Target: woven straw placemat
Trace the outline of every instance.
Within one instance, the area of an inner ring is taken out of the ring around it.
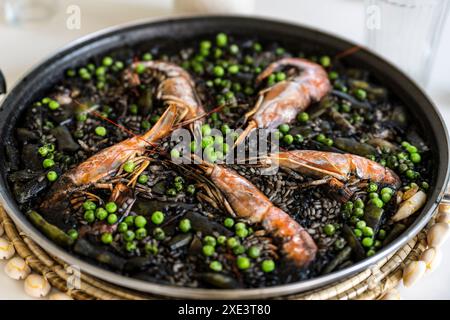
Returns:
[[[117,286],[95,278],[82,272],[79,289],[71,290],[67,288],[67,281],[71,275],[69,265],[59,259],[47,253],[25,234],[18,230],[4,209],[0,205],[0,221],[7,236],[14,246],[17,254],[25,261],[34,272],[43,275],[53,287],[65,293],[74,299],[86,300],[95,299],[158,299],[165,298],[134,291]],[[402,279],[403,269],[407,264],[418,259],[421,254],[427,247],[426,228],[398,251],[380,261],[374,266],[349,278],[312,291],[278,298],[300,300],[323,299],[378,299],[397,286]]]

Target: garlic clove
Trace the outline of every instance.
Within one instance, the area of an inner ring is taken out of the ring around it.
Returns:
[[[51,294],[50,294],[48,299],[51,300],[72,300],[74,299],[65,293],[61,292],[57,291],[59,292],[55,292]]]
[[[49,283],[43,276],[36,274],[31,274],[25,279],[24,284],[24,288],[26,293],[32,297],[38,298],[43,297],[44,297],[50,292],[51,288],[51,287]]]
[[[13,244],[9,241],[4,238],[0,238],[0,259],[9,259],[15,254],[15,250]]]
[[[404,268],[403,273],[403,283],[405,287],[410,287],[414,285],[424,274],[426,270],[426,263],[423,261],[412,261]]]
[[[416,212],[422,207],[425,205],[427,197],[425,193],[423,191],[419,191],[416,193],[408,199],[401,203],[398,210],[392,218],[392,221],[397,222],[406,218],[410,216]]]
[[[427,238],[428,246],[437,248],[438,247],[445,242],[448,237],[450,234],[450,228],[449,224],[440,222],[437,223],[436,223],[428,230],[427,234]]]
[[[440,212],[436,218],[436,222],[440,222],[450,224],[450,212]]]
[[[25,260],[19,257],[15,257],[11,259],[10,259],[5,266],[4,270],[7,275],[11,278],[17,280],[25,279],[29,274],[31,272],[30,267],[26,264]]]
[[[401,298],[400,294],[398,290],[394,288],[385,293],[380,299],[381,300],[400,300]]]

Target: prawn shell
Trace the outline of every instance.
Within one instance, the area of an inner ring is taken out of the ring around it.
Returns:
[[[43,276],[36,274],[31,274],[25,279],[24,284],[24,289],[27,294],[32,297],[38,298],[47,296],[51,289],[51,287],[48,281]]]
[[[416,193],[408,199],[401,203],[399,208],[398,210],[392,218],[392,221],[397,222],[401,220],[405,219],[410,216],[416,212],[422,207],[425,205],[427,197],[425,193],[423,191],[419,191]]]
[[[440,222],[435,224],[428,230],[427,235],[427,241],[429,246],[437,248],[445,242],[450,234],[450,228],[449,224]]]
[[[30,273],[31,271],[30,267],[26,264],[25,260],[19,257],[15,257],[11,259],[10,259],[6,265],[5,266],[4,270],[7,275],[11,278],[17,280],[25,279]]]
[[[0,259],[10,259],[15,253],[15,249],[12,243],[4,238],[0,238]]]
[[[442,251],[438,248],[431,247],[424,251],[420,257],[420,260],[425,262],[426,264],[427,269],[429,272],[433,272],[440,264],[442,260]]]
[[[420,280],[424,274],[427,268],[426,262],[422,261],[411,261],[405,268],[403,272],[403,278],[402,276],[404,286],[408,288],[412,286]]]

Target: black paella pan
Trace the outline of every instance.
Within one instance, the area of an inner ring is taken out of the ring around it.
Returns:
[[[429,196],[425,207],[412,225],[398,238],[373,256],[334,273],[309,280],[279,286],[257,289],[220,290],[183,288],[146,282],[116,274],[84,261],[60,248],[40,233],[26,218],[17,205],[6,179],[6,167],[5,148],[11,144],[14,129],[23,110],[31,103],[44,94],[45,90],[59,81],[63,75],[61,71],[81,65],[93,57],[102,55],[109,51],[125,47],[137,47],[141,44],[174,43],[193,40],[220,32],[225,32],[240,36],[258,37],[267,41],[281,41],[286,47],[303,46],[319,47],[332,53],[339,53],[356,46],[349,42],[315,30],[281,22],[255,18],[231,17],[218,16],[185,18],[140,23],[114,28],[88,36],[71,44],[32,70],[9,91],[2,104],[0,115],[1,152],[0,157],[0,201],[16,224],[49,253],[60,257],[67,262],[80,267],[82,271],[97,277],[122,286],[164,296],[190,298],[256,298],[277,297],[312,289],[344,279],[369,267],[404,245],[422,229],[430,219],[437,206],[443,198],[448,178],[449,145],[447,131],[441,116],[434,105],[415,83],[394,67],[369,51],[362,49],[344,58],[346,65],[366,68],[388,88],[399,96],[409,112],[418,125],[432,151],[433,163]],[[0,94],[5,93],[6,85],[0,72]]]

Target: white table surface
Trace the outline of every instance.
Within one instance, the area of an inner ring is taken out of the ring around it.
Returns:
[[[60,0],[57,14],[52,18],[44,22],[29,23],[18,27],[7,26],[0,17],[0,66],[10,87],[31,67],[67,43],[81,36],[103,28],[138,19],[168,16],[173,14],[171,0],[163,0]],[[361,0],[257,0],[254,14],[282,19],[315,27],[351,40],[364,44],[364,9]],[[429,86],[427,92],[437,105],[444,117],[446,123],[450,123],[450,22],[446,22],[439,50],[437,54]],[[403,299],[450,299],[450,241],[443,246],[444,256],[442,264],[434,273],[428,274],[413,288],[399,288]],[[4,262],[0,262],[0,299],[30,299],[23,291],[23,282],[9,279],[3,272]],[[81,30],[66,29],[66,7],[74,4],[81,8]]]

